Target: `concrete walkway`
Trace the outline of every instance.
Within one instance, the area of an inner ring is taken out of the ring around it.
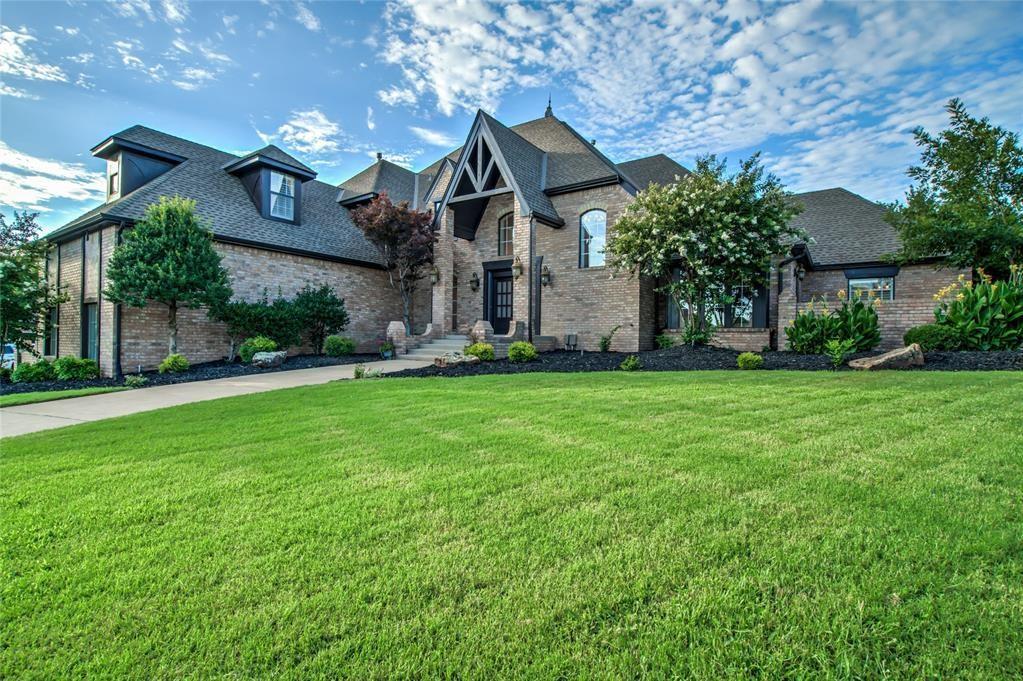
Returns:
[[[257,374],[161,386],[58,400],[28,405],[0,408],[0,437],[8,437],[189,403],[285,388],[326,383],[335,380],[352,378],[355,364]],[[377,368],[386,373],[427,366],[429,362],[400,359],[365,363],[366,368]]]

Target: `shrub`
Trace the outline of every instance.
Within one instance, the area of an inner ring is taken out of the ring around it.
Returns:
[[[11,380],[11,369],[5,366],[0,367],[0,381],[6,382]]]
[[[855,350],[855,341],[852,339],[842,339],[844,340],[831,339],[825,345],[825,352],[830,358],[834,369],[837,369],[843,365],[847,359]]]
[[[713,336],[715,329],[711,326],[698,327],[694,325],[689,325],[681,332],[681,339],[684,344],[693,346],[706,345]]]
[[[838,321],[837,327],[839,340],[849,340],[853,342],[854,351],[868,351],[880,344],[881,340],[877,313],[874,307],[874,298],[868,298],[865,303],[863,296],[856,296],[850,301],[844,300],[845,294],[844,290],[838,294],[843,301],[841,307],[833,313]]]
[[[601,352],[609,352],[614,335],[622,326],[618,325],[613,327],[608,335],[599,337],[599,347]]]
[[[53,368],[57,379],[64,380],[87,380],[95,378],[99,375],[99,368],[97,362],[91,359],[73,357],[71,356],[65,356],[54,361]]]
[[[939,351],[956,350],[960,348],[962,343],[955,328],[949,325],[932,323],[922,325],[909,329],[904,335],[903,341],[906,346],[916,343],[925,351]]]
[[[395,348],[394,344],[390,341],[383,341],[379,346],[379,351],[382,357],[387,353],[394,353]]]
[[[838,322],[825,305],[819,314],[812,301],[804,311],[800,312],[785,330],[790,349],[797,353],[808,354],[821,354],[827,341],[838,336]]]
[[[353,354],[356,348],[356,344],[353,339],[341,336],[333,335],[327,337],[324,343],[324,350],[326,355],[333,357],[347,356]]]
[[[140,374],[135,375],[127,375],[124,379],[124,386],[132,389],[141,388],[148,384],[148,378]]]
[[[655,337],[655,342],[659,349],[667,349],[673,347],[675,344],[675,337],[670,334],[660,334]]]
[[[874,307],[876,302],[872,297],[866,300],[858,296],[852,301],[845,300],[845,290],[838,292],[843,305],[832,312],[824,302],[819,312],[814,302],[809,303],[806,309],[798,314],[789,327],[784,330],[790,346],[794,352],[806,354],[821,354],[826,352],[826,346],[829,340],[852,340],[855,351],[867,351],[877,346],[881,341],[877,313]]]
[[[342,332],[348,325],[349,319],[343,299],[339,298],[331,287],[324,284],[317,289],[307,285],[298,293],[292,304],[312,348],[316,354],[323,354],[325,340],[329,335]]]
[[[935,297],[940,303],[934,314],[939,324],[952,328],[957,334],[964,349],[973,350],[1012,350],[1023,346],[1023,268],[1013,264],[1007,281],[994,281],[981,271],[981,280],[975,284],[961,276],[957,282],[939,292]]]
[[[486,343],[481,343],[477,342],[470,345],[466,348],[464,354],[477,357],[482,361],[491,361],[495,359],[495,353],[493,345]]]
[[[379,378],[383,375],[380,369],[369,369],[363,364],[359,364],[354,367],[353,374],[353,379],[368,379]]]
[[[737,366],[743,370],[757,370],[763,368],[764,360],[762,356],[756,353],[750,352],[742,352],[737,359]]]
[[[619,367],[622,371],[640,371],[643,367],[641,361],[636,355],[629,355],[626,359],[622,361]]]
[[[239,355],[244,363],[250,363],[254,354],[258,352],[272,352],[278,349],[278,344],[273,340],[265,336],[256,336],[247,339],[242,343],[239,349]]]
[[[11,375],[11,380],[16,383],[29,382],[37,382],[53,380],[56,378],[55,372],[52,364],[45,359],[40,359],[33,363],[25,362],[17,365]]]
[[[180,354],[171,354],[164,359],[159,365],[158,370],[160,374],[169,373],[178,373],[186,371],[190,368],[190,364],[186,358]]]
[[[257,336],[263,336],[274,341],[278,348],[286,348],[297,345],[301,342],[304,321],[294,302],[287,300],[280,296],[271,303],[268,298],[268,291],[264,289],[261,300],[255,302],[235,301],[216,306],[210,310],[210,316],[214,319],[225,323],[231,344],[229,360],[233,360],[237,347],[245,339]]]
[[[518,363],[532,361],[538,358],[538,352],[533,344],[525,341],[516,341],[509,346],[508,353],[509,361]]]

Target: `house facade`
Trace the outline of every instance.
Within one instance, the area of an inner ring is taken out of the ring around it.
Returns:
[[[618,326],[611,349],[623,351],[650,349],[656,335],[679,327],[679,308],[656,292],[658,281],[615,272],[605,265],[603,248],[624,208],[650,183],[671,183],[689,172],[664,154],[615,163],[548,108],[543,117],[509,127],[482,111],[477,114],[464,145],[417,173],[381,159],[337,187],[317,180],[315,170],[273,145],[240,157],[138,125],[118,133],[96,146],[91,153],[107,161],[107,201],[46,237],[53,243],[46,276],[70,298],[52,312],[39,352],[48,357],[71,355],[96,358],[104,375],[154,368],[167,353],[166,309],[157,303],[138,309],[104,299],[106,264],[122,236],[160,196],[180,195],[196,201],[196,212],[208,223],[238,299],[256,300],[263,295],[292,297],[305,285],[329,284],[343,297],[352,321],[347,333],[367,352],[389,337],[405,349],[451,334],[484,333],[499,345],[518,339],[534,341],[542,351],[565,347],[595,351],[600,338]],[[883,207],[840,188],[793,196],[805,209],[795,220],[812,238],[780,256],[765,281],[734,287],[735,303],[713,311],[718,327],[714,343],[746,350],[785,346],[783,329],[811,298],[847,291],[874,290],[883,300],[880,313],[885,346],[897,345],[906,329],[931,319],[934,293],[960,274],[925,263],[902,267],[885,263],[885,255],[898,249],[897,235],[883,220]],[[411,337],[390,323],[401,318],[401,304],[376,251],[352,221],[350,211],[381,194],[436,215],[435,270],[416,293]],[[194,363],[223,359],[229,346],[225,328],[200,309],[179,312],[179,351]]]

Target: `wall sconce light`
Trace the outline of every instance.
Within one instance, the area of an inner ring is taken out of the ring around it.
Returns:
[[[469,281],[470,289],[474,292],[478,291],[480,286],[480,279],[477,273],[473,272]]]
[[[803,280],[804,279],[806,274],[806,270],[801,266],[797,268],[797,272],[796,273],[799,280]]]
[[[551,271],[548,265],[544,264],[541,269],[541,278],[540,276],[542,286],[549,286],[551,282]]]
[[[517,278],[521,276],[523,272],[523,266],[519,257],[520,256],[516,256],[513,263],[512,267],[512,271],[515,278]]]
[[[439,284],[440,279],[440,271],[435,265],[431,271],[430,277],[431,283],[433,285]]]

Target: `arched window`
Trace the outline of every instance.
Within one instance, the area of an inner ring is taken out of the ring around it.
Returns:
[[[498,256],[510,256],[513,252],[514,224],[514,213],[507,213],[499,218],[498,223]]]
[[[606,211],[595,209],[583,213],[580,219],[579,246],[580,250],[579,264],[580,268],[585,268],[603,266],[605,262],[604,253],[606,241]]]

